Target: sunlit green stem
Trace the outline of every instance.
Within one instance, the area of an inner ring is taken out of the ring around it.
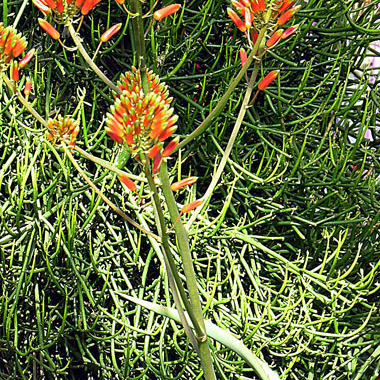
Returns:
[[[112,81],[108,79],[101,69],[97,66],[88,54],[84,48],[78,35],[73,26],[71,22],[69,21],[66,25],[73,40],[75,45],[76,45],[80,52],[83,57],[91,68],[103,81],[105,83],[114,91],[118,94],[121,95],[121,91]]]
[[[150,170],[148,162],[145,166],[145,173],[148,180],[149,186],[153,194],[153,201],[155,205],[158,216],[160,226],[162,245],[167,258],[174,277],[175,281],[183,303],[187,312],[188,312],[190,318],[193,323],[197,335],[204,335],[204,330],[200,325],[196,316],[193,312],[192,306],[189,302],[184,288],[177,269],[173,256],[170,249],[168,238],[166,230],[165,220],[156,186],[153,179]]]
[[[191,217],[187,223],[186,227],[189,228],[194,221],[207,203],[208,198],[210,197],[222,174],[231,152],[245,115],[249,103],[260,66],[260,62],[256,60],[254,67],[241,107],[232,132],[226,148],[222,158],[219,164],[216,172],[213,176],[212,180],[206,192],[202,197],[204,200],[203,207],[200,207],[194,211]],[[261,46],[259,52],[265,47]]]
[[[181,221],[178,217],[179,215],[175,199],[170,188],[170,183],[167,168],[167,164],[165,160],[162,161],[160,171],[160,177],[162,185],[162,189],[168,208],[171,220],[174,226],[181,256],[192,309],[202,330],[202,336],[197,331],[197,338],[199,342],[200,354],[202,366],[204,371],[204,375],[206,379],[216,379],[215,375],[208,342],[202,308],[200,300],[200,295],[198,291],[194,268],[189,246],[189,241],[187,232]]]
[[[48,124],[45,119],[42,118],[42,117],[30,104],[11,81],[9,79],[4,72],[1,72],[2,79],[3,79],[6,84],[10,89],[17,97],[19,100],[28,111],[46,128],[48,127]]]
[[[109,199],[104,195],[83,171],[73,156],[70,150],[67,146],[63,145],[63,148],[67,156],[77,170],[95,193],[105,202],[110,206],[113,211],[114,211],[124,219],[144,233],[154,238],[159,241],[161,240],[160,237],[147,230],[133,220],[129,217],[121,210]]]
[[[257,40],[252,50],[249,55],[246,63],[239,72],[235,78],[231,83],[228,88],[226,92],[222,97],[219,102],[216,106],[202,123],[189,135],[182,141],[178,145],[173,152],[173,153],[182,148],[198,136],[203,132],[204,132],[214,119],[217,116],[221,113],[225,105],[230,98],[232,93],[240,82],[243,77],[247,71],[252,62],[257,59],[256,56],[261,45],[265,36],[267,30],[267,26],[264,26],[261,30]]]
[[[133,180],[141,182],[147,182],[146,178],[131,174],[125,172],[113,166],[107,161],[101,159],[92,155],[86,151],[75,145],[74,150],[75,150],[82,155],[93,162],[100,165],[105,168],[115,173],[120,176],[124,175],[128,177]]]
[[[145,50],[145,39],[143,27],[142,10],[141,2],[138,0],[132,0],[130,1],[132,12],[139,16],[132,18],[133,34],[136,50],[136,58],[137,66],[140,70],[143,89],[145,95],[148,91],[147,70],[145,60],[146,51]]]

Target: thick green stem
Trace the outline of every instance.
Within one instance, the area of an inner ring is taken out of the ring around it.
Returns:
[[[112,81],[108,79],[101,69],[97,66],[88,54],[84,48],[77,33],[74,28],[71,22],[68,22],[66,25],[73,40],[75,45],[76,45],[80,52],[83,57],[91,68],[103,81],[105,83],[114,91],[118,94],[121,95],[121,91]]]
[[[204,330],[202,328],[199,324],[197,319],[193,311],[192,307],[187,298],[187,296],[181,280],[172,254],[170,248],[166,228],[163,211],[162,211],[160,199],[150,171],[148,162],[145,166],[145,173],[148,180],[149,186],[153,194],[153,199],[158,216],[160,226],[162,245],[172,272],[183,303],[187,311],[196,331],[196,333],[201,335],[204,334]]]
[[[145,59],[146,52],[145,47],[145,39],[143,26],[142,11],[141,2],[138,0],[132,0],[130,1],[132,12],[138,15],[132,19],[133,32],[133,36],[135,44],[136,50],[136,58],[137,66],[140,70],[144,94],[148,94],[148,90],[147,71]]]
[[[227,162],[235,141],[239,131],[247,109],[251,96],[260,66],[260,62],[256,60],[254,67],[242,104],[232,132],[225,151],[221,160],[219,164],[216,172],[213,176],[212,180],[206,192],[202,198],[205,201],[202,206],[195,210],[186,225],[188,229],[194,221],[202,210],[211,195],[221,176]],[[259,53],[263,48],[261,46]]]
[[[198,322],[202,329],[203,335],[196,335],[199,342],[200,356],[202,365],[204,372],[205,379],[216,379],[210,352],[205,326],[202,308],[200,300],[200,296],[197,287],[197,283],[192,259],[189,247],[189,241],[187,232],[181,221],[178,218],[179,215],[175,199],[171,190],[167,168],[167,164],[165,160],[162,161],[160,171],[160,177],[162,184],[162,189],[168,208],[171,220],[174,225],[181,257],[191,303],[192,309],[196,317]]]
[[[260,47],[265,36],[267,30],[267,26],[264,26],[261,30],[257,40],[252,50],[249,55],[246,63],[239,72],[235,78],[229,86],[226,92],[222,97],[219,102],[203,122],[174,149],[173,153],[180,149],[181,149],[204,131],[205,131],[214,119],[217,116],[221,113],[225,105],[230,98],[232,93],[240,82],[243,77],[244,76],[253,60],[256,59],[256,55]]]

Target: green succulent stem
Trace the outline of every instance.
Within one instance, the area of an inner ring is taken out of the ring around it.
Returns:
[[[259,34],[256,42],[249,55],[246,63],[241,69],[237,75],[233,80],[225,93],[222,97],[219,102],[202,123],[190,134],[181,142],[178,145],[173,152],[174,153],[185,146],[205,131],[209,126],[214,119],[216,117],[221,113],[228,100],[229,100],[233,92],[240,82],[243,77],[246,73],[251,64],[255,59],[257,63],[257,58],[260,46],[262,45],[267,31],[267,25],[264,25]]]
[[[95,63],[88,54],[83,46],[79,37],[74,27],[69,20],[66,25],[73,40],[76,46],[85,60],[93,71],[94,71],[105,84],[118,94],[121,95],[121,91],[103,72]]]
[[[196,278],[192,259],[190,251],[188,234],[184,226],[179,218],[179,214],[176,202],[174,196],[170,187],[170,183],[168,173],[167,164],[165,160],[162,161],[160,171],[160,177],[162,185],[162,190],[169,212],[171,221],[174,226],[174,229],[176,233],[177,241],[182,260],[183,268],[185,275],[192,309],[201,328],[201,335],[197,331],[197,338],[199,342],[200,356],[205,378],[208,379],[216,379],[215,375],[206,331],[204,318],[200,299],[200,295],[198,291]]]
[[[141,77],[144,94],[148,93],[147,71],[145,59],[146,53],[145,44],[144,29],[142,15],[142,8],[140,0],[132,0],[130,1],[132,12],[138,16],[132,18],[133,34],[134,41],[136,50],[135,51],[136,62],[141,74]]]

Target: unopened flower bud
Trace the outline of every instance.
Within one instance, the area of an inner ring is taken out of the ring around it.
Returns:
[[[39,24],[44,31],[49,34],[49,36],[55,40],[58,40],[60,37],[60,33],[48,22],[47,21],[40,18],[38,20]]]
[[[177,12],[181,6],[180,4],[173,4],[158,10],[155,13],[154,11],[153,18],[157,21],[159,21],[168,16],[173,14]]]
[[[187,213],[193,210],[198,207],[202,204],[202,201],[200,200],[196,200],[192,202],[183,206],[181,210],[181,212],[182,214]]]
[[[185,187],[193,184],[197,181],[198,177],[196,177],[192,176],[181,180],[172,184],[171,186],[171,190],[173,191],[177,191]]]
[[[122,23],[118,23],[120,24],[116,24],[111,27],[106,31],[104,32],[100,38],[100,40],[104,43],[106,42],[114,35],[119,31],[122,25]]]
[[[276,79],[279,73],[279,70],[273,70],[265,77],[259,82],[258,87],[259,90],[263,90],[267,88],[270,83]]]
[[[301,6],[299,5],[288,10],[281,15],[277,21],[277,25],[281,26],[287,22],[295,13],[297,13]]]
[[[246,31],[246,27],[245,24],[239,17],[231,8],[227,8],[227,11],[228,15],[241,32],[245,32]]]

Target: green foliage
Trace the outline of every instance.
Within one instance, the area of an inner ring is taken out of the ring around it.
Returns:
[[[314,0],[304,2],[294,21],[301,24],[299,32],[289,41],[283,41],[264,56],[261,77],[274,69],[282,70],[277,84],[272,84],[250,107],[221,180],[211,198],[207,209],[190,228],[192,250],[206,318],[242,339],[253,352],[272,366],[285,379],[375,379],[379,374],[379,272],[380,258],[379,235],[380,212],[379,175],[379,77],[370,83],[370,72],[363,69],[364,58],[377,53],[369,48],[370,43],[380,39],[378,0],[366,5],[364,1]],[[163,260],[144,235],[117,216],[94,194],[63,154],[44,139],[44,130],[10,94],[3,82],[0,94],[0,379],[56,379],[199,379],[202,373],[195,353],[191,351],[181,326],[129,302],[119,295],[124,293],[170,307],[174,306]],[[195,129],[213,109],[240,68],[238,51],[246,42],[226,16],[227,1],[187,1],[183,11],[155,25],[147,35],[147,65],[167,82],[179,120],[178,133],[183,137]],[[121,165],[121,152],[104,131],[103,119],[114,97],[75,51],[66,51],[37,27],[38,10],[29,1],[13,1],[0,4],[3,21],[16,26],[39,53],[28,69],[34,85],[30,100],[41,115],[72,114],[82,122],[78,145],[99,157]],[[203,195],[226,147],[247,85],[243,81],[222,112],[203,136],[190,143],[171,166],[173,179],[193,175],[200,176],[197,185],[177,197],[181,204]],[[115,1],[102,1],[85,19],[80,32],[87,51],[94,52],[101,34],[110,26],[122,21],[122,33],[103,46],[95,61],[114,82],[134,64],[130,19]],[[80,165],[106,195],[133,218],[155,230],[151,200],[125,192],[113,174],[79,157]],[[240,357],[215,341],[211,343],[219,379],[252,379],[255,375]],[[127,159],[122,165],[133,174],[141,175],[140,167]],[[65,45],[73,46],[70,38],[59,25]],[[371,129],[373,141],[363,137],[366,130]],[[146,12],[154,1],[144,4]]]

